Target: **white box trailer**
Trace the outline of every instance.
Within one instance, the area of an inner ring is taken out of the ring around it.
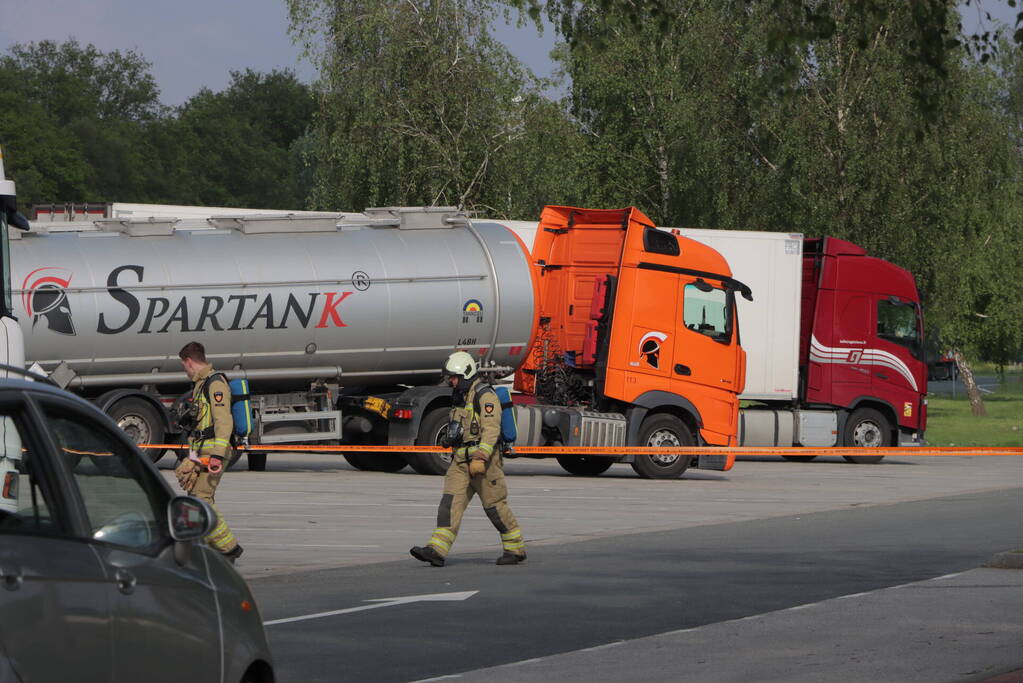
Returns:
[[[802,284],[802,234],[684,228],[677,230],[683,236],[697,240],[717,250],[728,262],[734,276],[750,287],[753,293],[753,302],[736,296],[741,344],[747,355],[745,389],[740,399],[754,401],[785,401],[798,398],[800,325]]]

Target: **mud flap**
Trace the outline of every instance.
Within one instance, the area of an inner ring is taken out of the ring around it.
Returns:
[[[700,453],[695,468],[720,471],[727,471],[731,469],[734,464],[735,457],[733,452],[722,449],[720,450],[710,450]]]

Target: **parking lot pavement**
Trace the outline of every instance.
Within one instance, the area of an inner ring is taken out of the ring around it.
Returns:
[[[561,654],[446,677],[461,682],[517,683],[551,679],[566,683],[634,681],[825,681],[899,681],[905,683],[930,683],[934,681],[976,681],[1015,671],[1023,661],[1023,624],[1018,617],[1023,609],[1023,570],[977,569],[954,575],[836,598],[742,618],[626,641],[618,641]]]
[[[507,463],[511,504],[530,545],[561,544],[606,536],[894,503],[1012,487],[1023,481],[1023,457],[889,457],[877,465],[853,465],[830,455],[805,464],[772,459],[740,460],[729,473],[689,470],[682,480],[642,480],[626,465],[616,465],[598,478],[575,477],[566,473],[553,461],[518,459]],[[409,546],[425,543],[433,527],[443,479],[406,472],[393,474],[356,471],[337,455],[315,456],[285,454],[271,456],[267,472],[230,471],[217,491],[217,504],[247,551],[237,567],[248,578],[320,568],[364,564],[407,558]],[[498,537],[475,500],[465,519],[453,553],[499,550]],[[171,479],[170,458],[160,464]]]

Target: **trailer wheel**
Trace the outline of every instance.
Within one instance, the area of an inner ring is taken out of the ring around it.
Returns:
[[[108,414],[135,444],[150,443],[162,443],[165,437],[165,431],[163,421],[155,409],[145,400],[137,398],[127,398],[117,402],[108,410]],[[161,449],[143,449],[144,454],[155,464],[163,457],[165,450]]]
[[[694,438],[688,427],[678,418],[669,414],[656,414],[646,418],[640,427],[639,445],[645,447],[685,447],[694,445]],[[692,455],[667,454],[662,456],[652,455],[637,455],[632,464],[633,470],[643,478],[658,479],[680,478],[691,462]]]
[[[890,445],[891,437],[891,427],[885,417],[877,410],[870,408],[859,408],[852,413],[846,422],[843,434],[843,446],[848,447],[885,447]],[[884,456],[843,456],[847,462],[859,464],[874,464],[880,462]]]
[[[426,415],[421,423],[416,443],[420,445],[431,445],[438,444],[443,433],[447,427],[449,410],[446,408],[436,408]],[[445,475],[452,459],[450,452],[441,454],[432,454],[410,453],[405,456],[408,463],[415,471],[421,474],[436,475]]]
[[[571,474],[581,476],[596,476],[601,474],[608,470],[615,461],[614,457],[600,456],[591,456],[559,455],[556,460],[562,468]]]

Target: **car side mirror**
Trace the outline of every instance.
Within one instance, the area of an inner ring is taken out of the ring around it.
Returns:
[[[206,502],[190,496],[176,496],[168,503],[168,520],[171,537],[176,541],[186,542],[203,538],[211,532],[217,522],[216,512]]]

